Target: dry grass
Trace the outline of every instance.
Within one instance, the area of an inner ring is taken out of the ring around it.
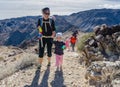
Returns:
[[[79,41],[77,45],[78,51],[80,51],[80,52],[84,49],[85,43],[85,42],[90,36],[94,36],[94,33],[92,31],[91,33],[87,33],[80,38],[79,37]]]
[[[1,80],[13,74],[18,71],[26,68],[30,66],[35,63],[36,63],[37,57],[37,55],[25,53],[24,53],[22,54],[20,55],[22,56],[17,56],[15,57],[19,57],[21,58],[16,58],[17,60],[8,64],[5,66],[0,67],[0,80]]]
[[[3,61],[5,59],[2,57],[0,57],[0,61]]]

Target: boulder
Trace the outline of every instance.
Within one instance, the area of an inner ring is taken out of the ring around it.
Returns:
[[[117,74],[120,74],[120,26],[115,26],[111,27],[104,25],[102,25],[101,28],[99,26],[94,28],[94,32],[96,36],[92,36],[85,41],[85,44],[82,57],[81,56],[82,60],[82,63],[83,61],[87,70],[86,69],[86,73],[85,78],[90,81],[92,81],[95,85],[98,84],[103,84],[102,86],[108,87],[112,86],[112,82],[113,82],[115,78],[116,80],[116,76],[120,76],[120,75]]]

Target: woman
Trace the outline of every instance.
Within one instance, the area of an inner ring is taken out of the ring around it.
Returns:
[[[46,8],[43,8],[42,11],[42,15],[43,17],[38,20],[38,24],[37,27],[38,25],[39,35],[39,64],[38,69],[42,68],[41,67],[44,55],[44,51],[46,44],[47,46],[47,51],[48,61],[48,65],[49,67],[51,63],[52,49],[52,42],[55,35],[55,29],[56,31],[55,26],[54,20],[50,18],[50,10],[47,6]]]

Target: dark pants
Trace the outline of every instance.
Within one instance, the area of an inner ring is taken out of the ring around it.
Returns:
[[[43,44],[43,48],[41,45],[41,40],[39,40],[39,58],[43,58],[44,54],[45,47],[47,44],[47,56],[50,57],[52,56],[52,45],[53,39],[51,38],[43,38],[42,40]]]
[[[75,51],[75,43],[71,43],[72,51]]]

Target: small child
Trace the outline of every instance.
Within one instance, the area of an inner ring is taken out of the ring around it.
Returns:
[[[65,44],[62,40],[62,33],[60,32],[56,34],[56,41],[53,41],[53,42],[55,46],[55,52],[56,56],[55,54],[56,58],[56,62],[57,70],[60,70],[58,69],[62,70],[63,56],[64,52],[63,52],[65,48]]]
[[[75,50],[75,45],[77,41],[77,37],[73,34],[71,38],[70,39],[72,50],[73,53]]]
[[[65,46],[66,44],[66,48],[69,52],[70,50],[70,38],[68,37],[66,37]]]

